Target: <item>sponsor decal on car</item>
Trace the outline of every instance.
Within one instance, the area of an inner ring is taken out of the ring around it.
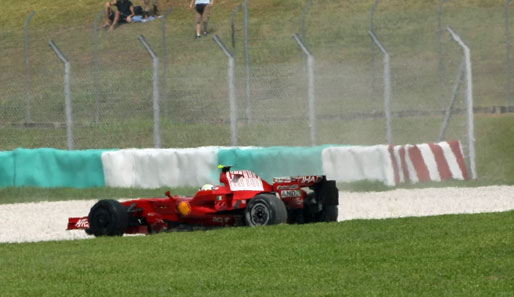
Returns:
[[[313,183],[317,182],[320,178],[319,176],[302,176],[301,179],[301,183],[304,184]]]
[[[230,217],[213,217],[212,220],[215,223],[224,224],[228,224],[230,221],[231,220]]]
[[[283,198],[301,197],[301,191],[299,190],[284,190],[280,192],[280,196]]]
[[[80,219],[76,222],[75,227],[78,228],[90,228],[88,219],[87,218],[84,218]]]
[[[229,182],[230,189],[233,191],[244,191],[242,190],[251,191],[263,191],[264,189],[262,179],[255,174],[249,171],[243,170],[237,171],[227,172],[227,179]]]
[[[281,185],[277,186],[277,190],[295,190],[299,188],[299,185],[297,184],[294,184],[290,185]]]
[[[179,201],[177,208],[180,214],[181,214],[184,216],[188,216],[190,215],[192,210],[190,204],[186,201],[181,201],[180,203]]]

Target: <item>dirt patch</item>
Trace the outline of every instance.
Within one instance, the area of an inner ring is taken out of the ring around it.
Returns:
[[[514,209],[514,186],[491,186],[490,187],[468,188],[440,188],[405,190],[401,189],[383,192],[340,192],[339,221],[358,219],[378,219],[404,217],[468,213],[501,212]],[[80,230],[66,231],[68,217],[79,216],[86,216],[96,200],[82,200],[76,201],[25,203],[0,205],[0,242],[28,242],[58,240],[68,240],[92,238]]]

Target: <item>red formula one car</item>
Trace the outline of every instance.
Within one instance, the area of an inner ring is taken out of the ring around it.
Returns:
[[[338,190],[334,181],[329,181],[323,176],[305,176],[273,178],[273,184],[269,184],[254,173],[246,170],[230,171],[230,166],[220,166],[220,186],[206,185],[199,190],[194,197],[174,196],[167,192],[165,198],[144,198],[119,202],[115,200],[100,200],[91,209],[88,216],[68,218],[68,230],[81,229],[95,236],[115,236],[140,233],[148,234],[164,231],[174,231],[204,229],[215,227],[270,225],[284,223],[300,223],[337,221]],[[309,187],[313,191],[306,191]]]

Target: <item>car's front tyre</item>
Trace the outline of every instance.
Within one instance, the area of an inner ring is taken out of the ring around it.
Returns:
[[[95,236],[119,236],[123,235],[128,225],[128,214],[126,209],[119,201],[107,199],[105,200],[100,200],[92,207],[88,217],[90,226],[89,232]]]

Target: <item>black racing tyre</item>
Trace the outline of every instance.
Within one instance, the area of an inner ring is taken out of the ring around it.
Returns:
[[[314,192],[309,192],[304,199],[304,207],[303,209],[304,223],[309,223],[318,222],[319,220],[319,213],[321,210],[319,202],[316,200],[316,196]]]
[[[337,221],[338,215],[338,205],[329,205],[323,204],[323,201],[320,201],[317,197],[316,193],[312,192],[307,194],[304,200],[304,217],[306,223],[325,222],[333,222]]]
[[[90,233],[97,237],[100,236],[119,236],[123,235],[128,225],[128,214],[125,207],[119,202],[115,200],[100,200],[92,207],[88,216],[90,227]]]
[[[288,216],[287,223],[290,224],[302,224],[305,222],[304,218],[304,214],[303,209],[292,209],[288,210]]]
[[[255,226],[274,225],[288,222],[287,221],[287,211],[284,203],[278,198],[272,194],[259,194],[249,201],[247,206],[245,209],[245,219],[246,225],[251,226]]]
[[[338,217],[338,206],[336,205],[325,205],[323,210],[321,214],[320,221],[323,222],[333,222],[337,221]]]

